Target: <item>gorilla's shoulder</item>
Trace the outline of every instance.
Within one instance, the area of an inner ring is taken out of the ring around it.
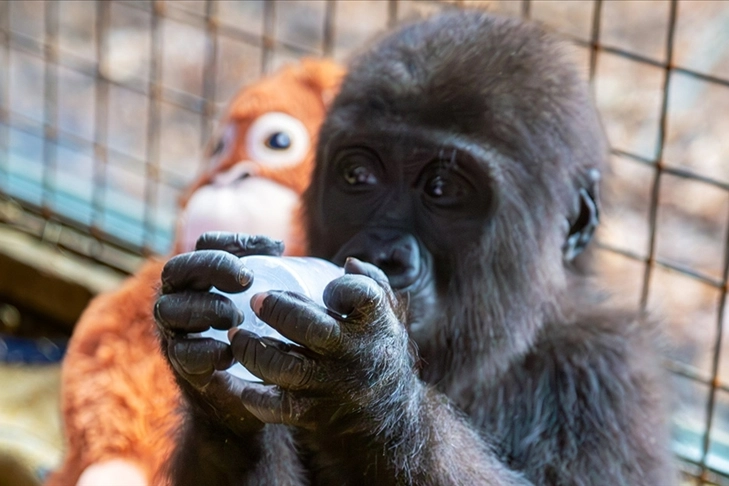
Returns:
[[[648,316],[636,312],[597,308],[589,311],[580,313],[571,319],[559,322],[548,322],[537,337],[533,351],[524,358],[523,364],[527,367],[536,366],[544,370],[551,370],[558,375],[587,374],[596,378],[603,376],[608,379],[632,381],[638,375],[658,373],[659,356],[666,354],[666,344],[656,320]]]

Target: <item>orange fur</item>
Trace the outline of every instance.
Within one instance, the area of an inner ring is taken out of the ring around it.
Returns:
[[[179,419],[176,414],[179,402],[179,394],[167,364],[160,353],[151,314],[161,271],[164,261],[150,259],[137,273],[126,281],[119,290],[94,299],[80,318],[69,346],[62,370],[62,411],[67,443],[67,452],[63,465],[47,480],[49,485],[74,485],[83,470],[92,463],[117,457],[125,458],[137,463],[150,477],[159,470],[170,449],[172,432]]]
[[[264,166],[259,166],[259,175],[284,185],[301,194],[308,184],[313,166],[316,135],[324,118],[327,106],[338,88],[344,71],[338,64],[321,60],[305,59],[301,63],[284,69],[273,78],[267,78],[243,90],[232,100],[226,113],[221,121],[221,126],[233,123],[235,127],[235,141],[227,156],[214,167],[210,168],[186,191],[181,200],[183,207],[197,188],[210,183],[215,174],[227,170],[241,160],[249,160],[245,145],[245,135],[252,122],[259,116],[268,112],[282,112],[288,114],[301,121],[307,129],[312,138],[312,149],[300,165],[277,170]],[[304,239],[300,228],[297,224],[294,243],[287,246],[287,255],[304,255]]]
[[[160,472],[172,448],[174,432],[178,423],[179,393],[168,366],[159,349],[152,312],[164,260],[151,259],[116,291],[97,297],[90,303],[77,324],[64,361],[62,373],[62,408],[67,446],[64,462],[47,480],[47,486],[73,486],[85,468],[92,464],[116,458],[135,462],[147,475],[151,484],[166,484]],[[215,175],[247,157],[243,142],[247,128],[255,118],[269,111],[285,112],[301,120],[314,137],[324,117],[326,108],[344,73],[339,66],[327,61],[305,60],[242,90],[232,102],[222,123],[236,123],[235,148],[228,157],[200,176],[180,201],[183,206],[195,190],[209,183]],[[300,194],[308,183],[314,158],[313,150],[299,166],[278,171],[262,168],[259,174],[291,188]],[[287,254],[304,254],[303,243],[296,243],[287,248]]]

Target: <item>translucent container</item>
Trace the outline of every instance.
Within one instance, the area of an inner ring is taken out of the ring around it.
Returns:
[[[328,283],[344,274],[343,269],[325,260],[311,257],[280,257],[255,255],[241,258],[242,262],[253,271],[254,278],[251,287],[244,292],[231,294],[213,290],[231,299],[244,314],[244,319],[240,327],[264,337],[276,338],[285,342],[290,342],[256,316],[250,306],[250,298],[257,293],[272,290],[287,290],[305,295],[320,305],[323,305],[322,298],[323,291]],[[237,362],[227,371],[235,376],[250,381],[261,381]],[[199,336],[212,338],[228,343],[227,331],[210,329]]]

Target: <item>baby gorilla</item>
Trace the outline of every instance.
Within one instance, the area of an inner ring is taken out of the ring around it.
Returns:
[[[661,374],[650,326],[635,315],[608,307],[586,278],[590,239],[598,220],[597,184],[608,151],[594,106],[575,69],[563,60],[559,43],[535,25],[473,11],[453,11],[401,28],[355,60],[321,131],[312,183],[304,197],[309,253],[343,264],[348,274],[330,284],[324,294],[325,309],[296,294],[272,291],[252,299],[255,313],[296,344],[284,344],[241,331],[232,333],[232,346],[185,336],[211,327],[226,329],[239,323],[241,314],[227,299],[207,292],[211,285],[228,292],[244,289],[254,277],[235,256],[280,253],[280,244],[266,238],[214,233],[201,238],[196,252],[173,258],[165,269],[156,313],[164,348],[190,407],[170,471],[175,484],[485,484],[668,485],[674,483],[661,395]],[[236,359],[265,381],[258,384],[239,381],[222,371]]]

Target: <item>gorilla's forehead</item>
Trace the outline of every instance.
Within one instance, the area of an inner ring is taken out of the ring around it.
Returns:
[[[331,112],[328,123],[321,135],[321,141],[325,142],[330,150],[343,146],[366,145],[400,159],[422,155],[450,157],[452,150],[480,161],[510,161],[515,164],[528,163],[532,158],[529,154],[529,144],[524,142],[531,139],[526,136],[527,124],[522,119],[508,116],[508,111],[486,111],[466,102],[460,107],[450,103],[423,105],[421,96],[419,107],[414,100],[407,97],[392,99],[390,104],[374,94],[372,98],[359,98],[347,104],[341,104]]]
[[[407,92],[397,92],[386,87],[379,91],[372,90],[364,96],[359,96],[346,100],[333,110],[342,126],[349,125],[350,130],[372,132],[378,130],[391,133],[397,133],[401,127],[407,127],[411,130],[419,128],[424,131],[436,133],[455,133],[467,135],[485,141],[491,131],[498,127],[505,129],[519,122],[519,116],[515,116],[517,109],[509,99],[496,97],[473,90],[456,93],[448,92],[430,92],[420,89]]]
[[[443,143],[449,135],[440,140],[432,138],[437,134],[459,134],[479,144],[490,144],[518,159],[530,148],[525,142],[542,144],[542,139],[546,139],[569,124],[571,120],[565,118],[565,111],[557,111],[558,101],[549,96],[542,96],[542,87],[538,88],[538,92],[520,89],[516,84],[502,79],[497,83],[490,80],[503,77],[486,71],[482,73],[467,73],[472,78],[445,83],[438,81],[437,76],[424,76],[423,80],[405,85],[381,80],[368,85],[365,90],[355,86],[345,87],[331,112],[330,123],[351,133],[364,132],[374,133],[380,131],[391,139],[400,127],[407,127],[408,131],[418,130],[436,143]]]
[[[369,120],[414,120],[419,124],[471,135],[515,148],[524,141],[551,136],[560,126],[571,123],[583,100],[578,87],[579,79],[573,68],[562,59],[561,51],[554,43],[544,38],[538,27],[513,20],[486,15],[470,15],[454,13],[414,25],[384,39],[374,48],[355,60],[332,111],[346,111],[349,118],[359,123]]]
[[[485,159],[487,154],[492,157],[499,152],[497,147],[471,136],[467,133],[455,132],[448,127],[431,127],[420,125],[416,120],[400,119],[395,119],[387,121],[380,119],[379,121],[348,124],[347,128],[340,130],[330,138],[328,144],[329,148],[334,150],[344,147],[366,146],[371,148],[382,155],[386,155],[400,159],[419,158],[437,156],[444,158],[450,158],[452,152],[462,153],[466,156],[478,159]]]

